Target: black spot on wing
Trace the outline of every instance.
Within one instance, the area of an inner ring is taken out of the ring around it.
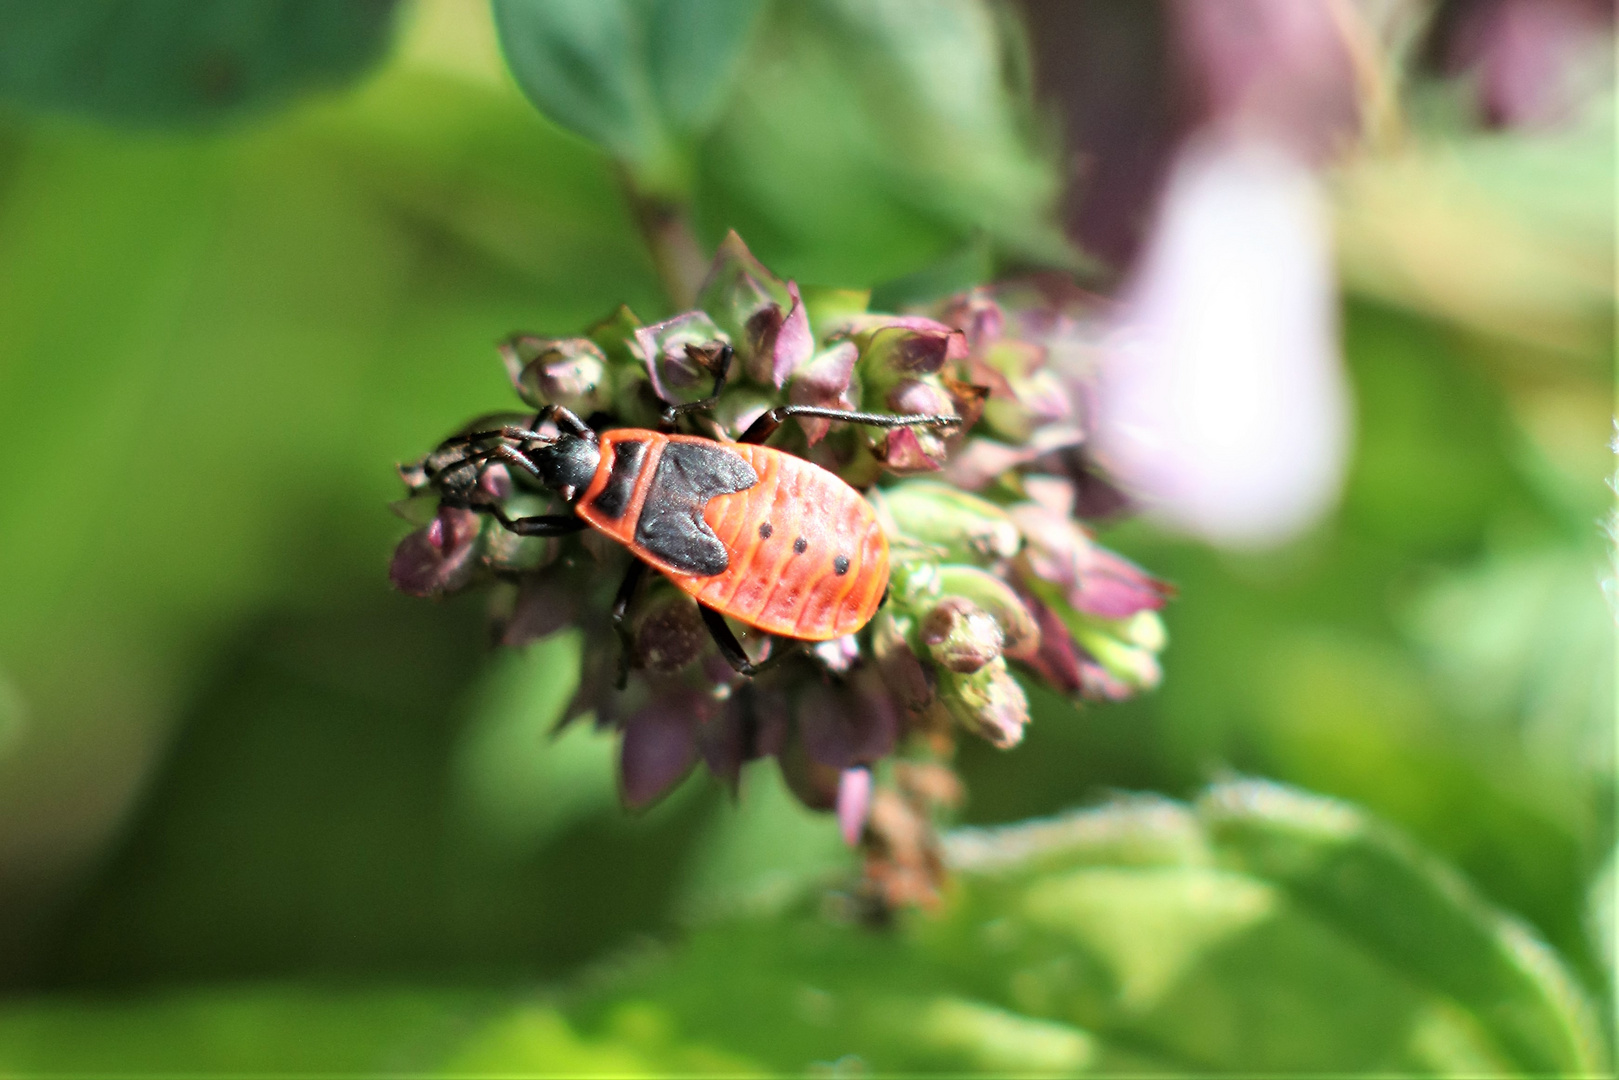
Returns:
[[[745,490],[759,482],[756,472],[742,457],[717,443],[671,442],[665,446],[643,506],[633,540],[677,571],[704,577],[723,573],[729,565],[728,551],[702,518],[707,501],[718,495]]]
[[[606,519],[615,520],[623,516],[644,463],[647,445],[644,441],[627,441],[614,443],[614,458],[608,479],[602,490],[591,502],[591,506]]]

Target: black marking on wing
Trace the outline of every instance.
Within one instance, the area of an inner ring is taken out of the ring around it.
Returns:
[[[647,445],[645,441],[627,440],[614,443],[614,458],[608,479],[603,488],[591,502],[591,507],[608,520],[616,520],[624,514],[645,460]]]
[[[709,500],[717,495],[746,490],[759,482],[756,472],[742,457],[718,444],[671,442],[665,446],[644,503],[633,540],[677,571],[698,576],[713,576],[724,572],[730,564],[726,548],[703,519],[703,510]]]

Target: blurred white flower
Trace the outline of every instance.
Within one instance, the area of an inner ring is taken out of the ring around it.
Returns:
[[[1105,353],[1098,395],[1097,450],[1109,469],[1167,524],[1221,545],[1254,547],[1280,543],[1303,531],[1333,505],[1341,485],[1349,439],[1348,391],[1341,363],[1330,233],[1321,182],[1306,164],[1272,143],[1226,133],[1192,140],[1181,149],[1147,246],[1124,293],[1124,304]]]

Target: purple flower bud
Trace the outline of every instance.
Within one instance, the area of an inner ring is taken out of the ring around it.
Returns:
[[[815,760],[806,750],[801,739],[795,738],[789,740],[776,756],[783,780],[802,804],[813,810],[830,810],[835,809],[842,769]]]
[[[697,759],[696,730],[699,719],[713,704],[694,690],[662,695],[638,711],[625,723],[620,754],[621,791],[626,804],[635,809],[649,805],[677,784],[689,771]]]
[[[800,741],[812,760],[840,769],[878,760],[892,750],[898,735],[898,713],[875,673],[862,672],[840,685],[810,682],[801,687],[795,709]]]
[[[954,328],[931,318],[920,316],[860,312],[830,324],[823,328],[823,335],[827,338],[850,338],[863,350],[869,345],[873,337],[882,331],[896,329],[946,335],[955,332]],[[965,340],[963,335],[962,344],[964,350]]]
[[[894,384],[886,396],[886,404],[889,411],[906,415],[951,415],[954,411],[954,404],[950,395],[941,387],[923,379],[905,378]]]
[[[1472,74],[1480,112],[1490,126],[1550,129],[1566,122],[1605,85],[1611,86],[1614,8],[1611,0],[1498,0],[1494,2],[1455,5],[1438,27],[1437,53],[1441,68],[1448,75]]]
[[[728,338],[704,311],[690,311],[667,320],[635,331],[635,350],[645,365],[654,390],[662,400],[669,402],[696,400],[706,395],[715,378],[718,347],[728,342]]]
[[[711,773],[728,787],[734,788],[738,781],[741,767],[746,762],[780,753],[786,741],[788,708],[787,699],[779,686],[755,680],[740,684],[725,702],[719,714],[701,725],[698,732],[699,749]]]
[[[858,844],[869,811],[872,789],[872,776],[870,770],[864,767],[853,767],[843,771],[840,777],[836,801],[836,809],[842,835],[846,843],[852,847]]]
[[[417,596],[437,596],[456,591],[470,583],[479,565],[474,556],[482,523],[480,516],[470,510],[442,507],[431,523],[405,537],[397,546],[390,565],[390,582],[400,591]]]
[[[500,352],[514,386],[522,400],[536,408],[555,403],[584,416],[605,407],[611,398],[606,358],[601,348],[589,338],[550,339],[529,335],[515,335],[501,345]]]
[[[1157,610],[1173,593],[1172,587],[1150,575],[1130,561],[1092,542],[1084,530],[1067,518],[1037,504],[1027,503],[1008,508],[1027,540],[1022,558],[1034,575],[1063,588],[1071,605],[1080,612],[1105,618],[1121,619],[1141,610]]]
[[[967,490],[980,490],[1003,474],[1021,465],[1036,461],[1047,455],[1081,443],[1085,437],[1077,427],[1053,424],[1034,432],[1024,445],[1014,445],[980,436],[971,437],[946,466],[945,474],[951,483]]]
[[[1089,546],[1090,556],[1083,567],[1076,587],[1070,591],[1070,598],[1077,610],[1083,613],[1111,619],[1123,619],[1140,611],[1161,609],[1174,590],[1168,584],[1147,574],[1143,569],[1129,560],[1093,543]]]
[[[975,351],[1000,338],[1005,329],[1005,316],[999,304],[983,290],[975,290],[952,299],[946,305],[940,316],[940,322],[964,331],[970,348]]]
[[[875,450],[876,455],[891,472],[902,475],[921,472],[936,471],[941,468],[947,455],[947,449],[943,440],[933,432],[907,427],[894,429],[886,433]]]
[[[872,622],[872,649],[883,684],[900,707],[910,712],[919,713],[930,705],[934,698],[934,688],[927,671],[908,645],[897,621],[888,612],[879,612]]]
[[[851,404],[846,397],[854,367],[859,355],[858,349],[852,342],[842,341],[808,358],[793,372],[788,388],[789,401],[793,404],[818,406],[825,408],[850,408]],[[798,422],[804,431],[810,445],[814,446],[824,437],[830,426],[830,421],[816,418],[799,417]]]
[[[632,666],[659,672],[674,672],[688,665],[707,649],[710,638],[695,601],[687,594],[668,583],[660,581],[651,585],[630,614],[629,621],[633,652]]]
[[[791,306],[784,315],[780,306],[773,304],[759,310],[746,324],[747,372],[754,381],[766,385],[783,386],[793,371],[813,354],[815,345],[807,314],[796,283],[788,281],[787,288],[791,297]]]
[[[1024,664],[1047,683],[1065,694],[1080,693],[1087,685],[1084,664],[1095,666],[1073,639],[1068,627],[1054,611],[1029,592],[1025,591],[1020,596],[1034,619],[1040,634],[1040,647],[1034,656],[1021,658]]]
[[[560,576],[548,572],[524,577],[512,609],[501,631],[501,643],[508,646],[520,646],[549,636],[574,624],[579,617],[580,599],[578,590],[568,581]]]
[[[951,671],[964,674],[976,671],[1001,656],[1003,641],[1001,629],[994,618],[963,597],[947,597],[931,609],[921,622],[920,633],[934,660]]]
[[[484,467],[479,478],[478,485],[482,493],[492,501],[504,501],[512,495],[513,486],[511,476],[505,464],[497,461]]]

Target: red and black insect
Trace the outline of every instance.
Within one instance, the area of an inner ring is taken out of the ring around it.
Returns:
[[[470,463],[499,460],[526,472],[570,504],[571,514],[510,518],[499,505],[471,504],[469,508],[493,514],[504,527],[521,536],[556,536],[593,528],[623,544],[635,557],[614,602],[613,619],[623,636],[623,616],[647,566],[657,569],[695,599],[720,651],[736,670],[748,676],[758,671],[724,620],[726,616],[780,637],[817,642],[853,633],[868,622],[885,596],[889,574],[889,546],[870,506],[858,492],[831,472],[792,454],[762,445],[786,418],[800,416],[885,427],[960,424],[960,416],[876,414],[798,405],[778,406],[759,417],[735,444],[676,432],[680,416],[711,409],[723,389],[732,351],[728,344],[712,354],[693,349],[693,358],[718,373],[709,398],[662,409],[662,430],[614,429],[599,434],[566,408],[547,406],[528,428],[509,426],[448,439],[438,450],[466,444],[470,452],[436,471],[439,478]],[[554,437],[536,430],[548,421],[559,429]]]

